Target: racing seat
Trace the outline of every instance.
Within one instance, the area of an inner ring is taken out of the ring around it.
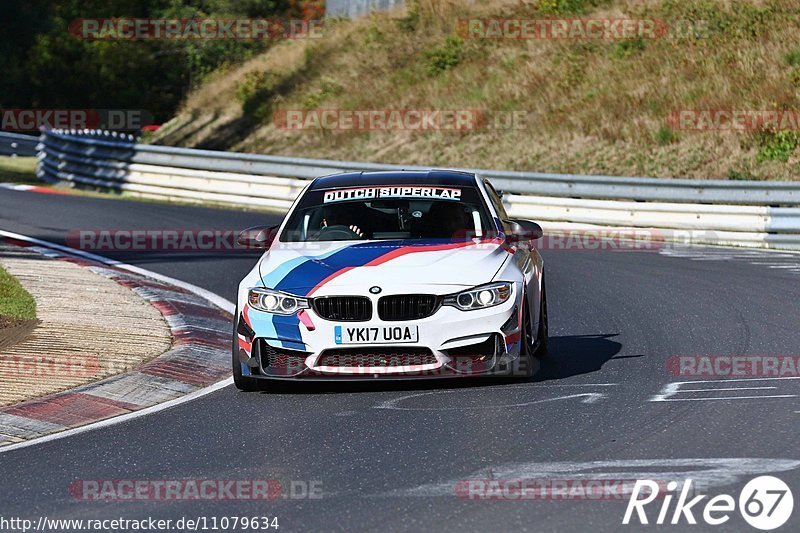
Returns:
[[[466,235],[471,225],[471,221],[461,205],[456,203],[451,203],[447,201],[437,201],[432,204],[428,212],[423,219],[424,223],[420,229],[420,237],[425,238],[443,238],[450,239],[455,237],[459,238]]]

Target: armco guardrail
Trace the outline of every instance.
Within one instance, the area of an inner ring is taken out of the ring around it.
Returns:
[[[28,157],[37,155],[37,151],[36,147],[39,141],[38,137],[34,136],[17,134],[4,132],[0,132],[0,156],[23,156]]]
[[[800,182],[761,182],[583,176],[471,169],[486,177],[506,193],[505,200],[512,215],[542,221],[546,227],[627,227],[698,232],[702,236],[692,240],[710,243],[800,249]],[[136,144],[131,137],[57,132],[44,132],[41,138],[37,175],[46,182],[67,181],[98,187],[127,191],[139,195],[171,199],[209,201],[286,209],[310,178],[350,170],[414,170],[426,167],[296,158],[212,151]]]

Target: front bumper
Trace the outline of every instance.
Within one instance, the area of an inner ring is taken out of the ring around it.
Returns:
[[[428,318],[408,321],[383,321],[378,318],[361,322],[337,322],[323,319],[312,310],[306,310],[298,317],[280,317],[246,307],[239,318],[247,327],[239,327],[238,343],[243,375],[261,379],[298,380],[333,379],[358,380],[379,378],[388,379],[415,379],[502,375],[509,375],[521,358],[520,327],[522,320],[520,291],[515,286],[514,295],[503,304],[483,310],[465,311],[444,305]],[[378,343],[343,345],[336,342],[336,326],[383,328],[406,326],[418,329],[418,342],[400,343]]]

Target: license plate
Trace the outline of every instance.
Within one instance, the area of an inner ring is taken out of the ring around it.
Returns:
[[[414,343],[418,342],[418,326],[395,326],[365,327],[335,326],[334,330],[335,344],[368,344],[391,343]]]

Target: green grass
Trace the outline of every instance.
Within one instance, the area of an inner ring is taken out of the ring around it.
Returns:
[[[0,315],[17,319],[28,320],[33,320],[36,316],[36,304],[34,299],[20,284],[17,279],[7,273],[4,269],[0,268]]]
[[[0,157],[0,182],[20,183],[25,184],[46,185],[35,177],[35,169],[36,157]]]

